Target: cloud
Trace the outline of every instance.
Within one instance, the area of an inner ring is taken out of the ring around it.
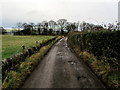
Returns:
[[[2,26],[2,7],[0,3],[0,26]]]
[[[29,15],[37,14],[39,12],[36,10],[31,10],[26,13]]]
[[[33,2],[46,2],[44,3],[49,2],[118,2],[120,0],[1,0],[1,2],[26,2],[24,3]]]
[[[98,20],[97,21],[100,23],[103,22],[107,23],[109,22],[113,22],[117,20],[117,1],[119,0],[2,0],[2,14],[3,26],[8,27],[14,26],[16,22],[39,22],[45,20],[57,20],[60,18],[65,18],[69,20],[70,21],[81,21],[86,20],[84,21],[89,21],[89,18],[93,18],[96,19],[92,21]]]

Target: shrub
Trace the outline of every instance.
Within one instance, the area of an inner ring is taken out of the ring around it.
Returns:
[[[119,74],[120,63],[119,58],[120,60],[120,31],[108,31],[103,30],[99,31],[92,31],[88,32],[88,31],[83,32],[79,32],[69,33],[68,36],[68,42],[71,47],[72,47],[76,54],[86,62],[97,75],[97,76],[101,78],[103,82],[107,84],[106,86],[109,87],[113,87],[111,88],[118,87],[116,88],[120,87],[120,78]]]

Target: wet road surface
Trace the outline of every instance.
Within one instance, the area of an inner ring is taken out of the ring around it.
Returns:
[[[74,55],[74,53],[72,53],[67,45],[67,38],[63,38],[54,45],[48,53],[43,59],[38,66],[32,73],[25,82],[22,88],[104,88],[103,84],[99,81],[96,77],[85,64]]]

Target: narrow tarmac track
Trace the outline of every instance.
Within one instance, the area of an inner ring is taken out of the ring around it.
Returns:
[[[54,45],[49,52],[43,59],[38,66],[32,73],[25,82],[22,88],[104,88],[104,86],[91,71],[87,66],[72,53],[67,45],[67,38],[63,38]]]

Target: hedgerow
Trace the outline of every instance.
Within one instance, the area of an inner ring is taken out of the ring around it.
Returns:
[[[120,79],[119,75],[120,61],[119,62],[120,56],[120,31],[108,31],[102,30],[100,31],[87,31],[76,33],[69,33],[68,38],[68,42],[69,44],[82,59],[88,59],[86,60],[85,60],[88,64],[98,76],[102,79],[103,79],[103,82],[107,83],[107,86],[110,87],[120,87]],[[97,59],[91,59],[91,55],[94,56]],[[87,56],[87,58],[83,58],[86,57],[86,54]],[[90,55],[87,55],[87,54],[89,53]],[[86,51],[87,53],[85,53]],[[109,70],[108,68],[109,66]]]

